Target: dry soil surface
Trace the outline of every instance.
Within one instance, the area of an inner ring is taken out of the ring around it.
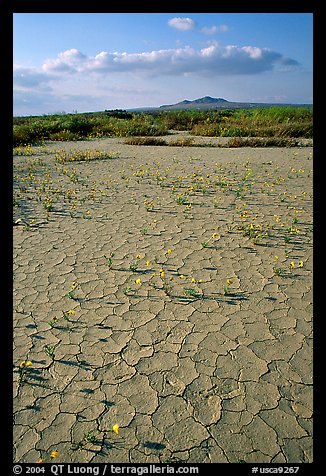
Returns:
[[[53,143],[17,150],[14,156],[14,329],[14,440],[15,462],[51,461],[51,451],[57,451],[55,462],[186,462],[191,463],[230,462],[312,462],[312,147],[236,149],[209,147],[129,146],[121,139],[109,138],[71,143]],[[93,161],[62,161],[70,157],[81,158],[82,150]]]

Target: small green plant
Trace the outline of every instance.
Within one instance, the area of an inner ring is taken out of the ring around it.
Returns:
[[[181,196],[181,195],[177,197],[176,202],[179,205],[187,205],[189,203],[188,199],[189,198],[185,196]]]
[[[220,237],[221,236],[217,233],[213,233],[209,239],[202,242],[201,241],[202,248],[207,248],[209,244],[209,243],[212,239],[215,240],[219,239]]]
[[[91,431],[87,433],[86,433],[81,441],[80,441],[76,443],[72,446],[72,449],[76,450],[80,449],[88,443],[93,444],[97,443],[96,442],[96,437],[92,431]]]
[[[127,295],[131,294],[133,290],[132,289],[130,286],[126,286],[123,290],[123,292],[126,296]]]
[[[52,346],[48,344],[45,344],[43,347],[44,351],[51,359],[53,362],[55,359],[55,346]]]
[[[232,223],[230,225],[229,222],[226,226],[227,230],[227,233],[232,233],[236,226]]]
[[[95,444],[96,440],[96,438],[94,434],[92,433],[94,432],[87,432],[89,433],[85,434],[84,439],[87,443],[90,443]]]
[[[52,328],[56,327],[57,321],[57,317],[55,316],[53,316],[51,320],[48,323],[51,328]]]
[[[129,267],[130,271],[135,272],[137,272],[138,268],[138,265],[135,263],[131,263]]]
[[[47,213],[51,211],[53,211],[53,198],[47,196],[47,197],[44,198],[43,206],[45,210]]]
[[[108,258],[105,254],[104,257],[106,258],[107,262],[108,263],[106,263],[110,270],[111,269],[112,269],[113,262],[113,258],[115,254],[116,253],[111,252],[109,257]]]
[[[19,383],[22,383],[26,381],[28,370],[31,366],[32,368],[32,363],[31,361],[26,359],[21,362],[18,369],[19,375]]]
[[[154,200],[150,200],[150,201],[145,200],[144,202],[145,208],[146,206],[146,211],[149,212],[153,211],[154,207]]]
[[[277,268],[275,267],[273,268],[275,275],[279,276],[283,276],[287,273],[286,272],[283,268],[279,267]]]
[[[63,315],[63,319],[68,322],[72,322],[70,318],[70,316],[75,315],[76,311],[73,309],[71,309],[67,311],[62,311]]]
[[[92,218],[89,210],[88,209],[85,213],[84,211],[82,216],[85,220],[86,219],[90,220]]]
[[[73,282],[71,288],[66,295],[69,299],[76,299],[74,295],[75,291],[78,286],[78,283],[77,282]]]
[[[184,291],[186,296],[191,297],[189,298],[196,299],[198,296],[198,294],[195,289],[191,288],[186,288]]]
[[[230,278],[228,278],[226,282],[226,285],[224,287],[224,295],[229,295],[230,293],[230,289],[229,287],[233,284],[233,280]]]

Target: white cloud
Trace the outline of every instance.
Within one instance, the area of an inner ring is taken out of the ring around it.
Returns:
[[[46,59],[43,65],[42,68],[45,72],[51,71],[54,72],[59,72],[72,71],[77,72],[82,64],[87,60],[87,56],[82,53],[74,48],[60,53],[56,59]]]
[[[168,21],[169,26],[173,27],[180,30],[190,30],[194,28],[196,24],[195,21],[190,18],[186,17],[174,17]]]
[[[211,35],[218,33],[223,33],[228,31],[229,29],[230,28],[226,25],[221,25],[217,26],[213,25],[212,27],[203,27],[201,30],[204,34]]]
[[[198,50],[188,46],[181,48],[156,50],[137,53],[117,52],[111,53],[102,51],[95,56],[87,56],[75,49],[68,50],[59,54],[56,59],[48,59],[44,63],[38,77],[35,71],[32,75],[35,81],[45,80],[47,75],[52,79],[60,75],[62,79],[65,75],[84,74],[94,74],[101,75],[119,73],[134,73],[150,77],[166,75],[182,75],[189,74],[218,76],[227,75],[256,74],[272,70],[278,65],[290,67],[299,65],[295,60],[285,57],[280,53],[268,49],[251,46],[239,47],[235,45],[220,46],[217,42],[213,42],[206,47]]]

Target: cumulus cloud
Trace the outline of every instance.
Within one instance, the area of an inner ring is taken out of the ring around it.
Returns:
[[[169,26],[170,26],[179,30],[190,30],[194,28],[196,24],[195,21],[190,18],[186,17],[174,17],[168,21]]]
[[[226,25],[221,25],[217,26],[213,25],[212,27],[203,27],[201,30],[204,34],[208,35],[212,35],[218,33],[223,33],[228,31],[229,29],[230,28]]]
[[[253,46],[247,46],[239,47],[235,45],[220,46],[218,42],[213,42],[199,50],[188,46],[180,48],[164,49],[138,53],[116,52],[111,53],[103,51],[94,56],[87,56],[75,49],[68,50],[59,54],[56,59],[49,59],[44,62],[41,73],[34,75],[34,81],[41,81],[44,75],[54,76],[59,75],[85,73],[92,74],[136,73],[151,77],[166,75],[186,75],[193,74],[207,76],[253,74],[257,74],[272,70],[279,66],[293,67],[298,65],[296,60],[285,57],[280,53],[264,48]]]
[[[84,64],[88,57],[76,49],[73,48],[60,53],[56,59],[48,59],[43,63],[42,69],[46,72],[50,71],[55,72],[64,72],[69,71],[74,72],[78,72],[82,64]]]

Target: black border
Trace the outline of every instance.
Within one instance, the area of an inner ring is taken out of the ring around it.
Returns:
[[[2,42],[5,60],[5,67],[2,83],[2,107],[4,111],[1,130],[6,146],[1,158],[0,191],[2,195],[0,221],[2,270],[5,280],[2,286],[1,326],[2,352],[3,358],[0,366],[1,372],[1,385],[0,398],[4,403],[1,414],[2,418],[1,430],[3,435],[0,467],[8,467],[4,474],[13,474],[12,429],[12,311],[13,307],[12,276],[12,258],[13,254],[12,231],[12,119],[13,115],[12,98],[12,69],[13,13],[20,13],[152,13],[172,13],[184,11],[190,13],[313,13],[314,29],[314,87],[313,98],[315,123],[314,128],[314,264],[313,298],[314,320],[314,462],[305,464],[274,464],[190,463],[183,466],[198,466],[200,475],[215,469],[223,474],[230,470],[236,474],[252,474],[251,468],[255,466],[262,468],[299,466],[299,475],[306,474],[318,475],[321,471],[323,460],[323,429],[321,412],[324,398],[323,387],[324,374],[322,349],[323,341],[322,324],[325,317],[321,309],[323,277],[317,278],[321,270],[322,245],[326,241],[323,237],[323,218],[325,214],[322,195],[323,165],[322,135],[323,121],[323,89],[324,77],[322,61],[324,54],[322,46],[324,20],[320,3],[316,1],[262,1],[258,3],[236,0],[205,5],[201,3],[201,9],[195,9],[187,2],[170,3],[165,1],[157,11],[151,11],[148,4],[135,11],[126,4],[127,11],[115,8],[116,4],[95,0],[91,2],[68,2],[60,0],[41,2],[35,0],[21,1],[15,0],[9,4],[1,1],[0,12]],[[46,474],[51,474],[50,465],[46,465]],[[126,462],[125,466],[148,466],[145,464],[130,465]],[[74,467],[91,465],[73,464]],[[22,468],[34,465],[21,464]]]

